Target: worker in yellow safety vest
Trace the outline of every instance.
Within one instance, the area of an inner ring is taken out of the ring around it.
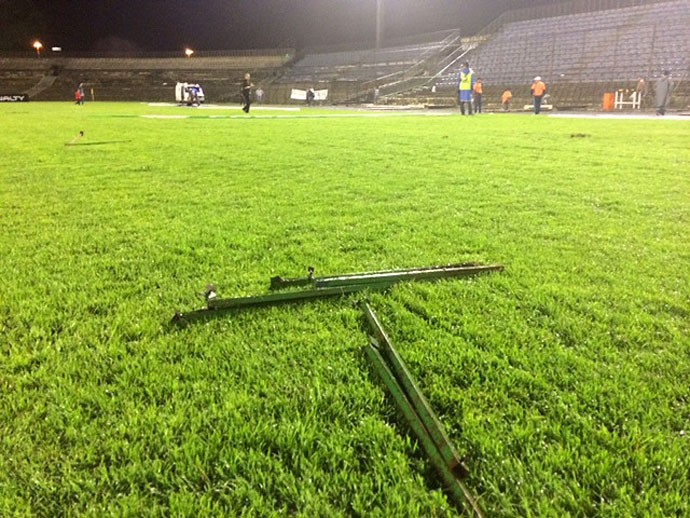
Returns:
[[[467,105],[467,112],[470,116],[473,114],[472,103],[472,95],[475,83],[474,71],[469,67],[469,63],[465,62],[460,72],[458,84],[458,88],[459,102],[461,110],[461,114],[465,115]]]

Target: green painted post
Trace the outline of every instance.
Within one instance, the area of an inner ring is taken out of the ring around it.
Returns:
[[[504,267],[499,265],[477,266],[453,266],[424,268],[376,273],[366,274],[357,274],[321,279],[315,279],[315,287],[343,286],[353,284],[359,284],[367,282],[380,282],[385,281],[393,283],[438,280],[446,278],[450,278],[472,276],[500,270]]]
[[[303,278],[284,278],[277,276],[272,278],[270,284],[270,290],[277,290],[294,287],[312,286],[316,288],[325,288],[338,286],[357,285],[361,284],[387,282],[391,284],[409,281],[428,281],[449,278],[470,276],[502,270],[504,266],[498,265],[453,264],[453,265],[407,269],[360,273],[317,278],[313,277],[313,272],[311,268],[309,275]]]
[[[308,277],[294,279],[272,278],[270,289],[277,290],[289,287],[297,287],[312,286],[311,290],[306,290],[227,299],[211,298],[207,300],[207,308],[185,313],[176,313],[172,322],[181,324],[200,318],[213,315],[215,311],[238,309],[301,302],[313,299],[338,296],[365,291],[383,291],[398,283],[408,281],[432,281],[444,278],[468,276],[502,270],[504,266],[498,265],[479,266],[472,264],[465,264],[392,271],[387,271],[346,275],[334,277],[314,278],[311,268]]]
[[[449,468],[459,477],[466,477],[469,472],[467,468],[462,462],[452,443],[446,433],[444,428],[416,383],[400,356],[395,349],[369,305],[364,302],[363,307],[366,318],[374,334],[375,339],[404,390],[437,446]]]
[[[457,506],[462,507],[464,502],[468,504],[478,518],[483,518],[483,512],[467,487],[455,475],[450,469],[434,441],[430,436],[412,404],[408,399],[395,376],[391,371],[377,348],[370,344],[365,349],[367,355],[375,370],[393,398],[397,407],[404,417],[437,472],[453,498]]]
[[[273,305],[292,302],[298,302],[307,300],[337,296],[368,290],[379,291],[389,287],[390,283],[377,283],[379,284],[366,285],[362,284],[322,289],[315,289],[303,291],[276,293],[258,296],[224,299],[212,299],[208,300],[208,309],[231,309]]]
[[[208,299],[206,308],[184,313],[176,313],[172,322],[180,324],[200,318],[212,316],[223,311],[275,305],[287,303],[298,303],[313,299],[333,297],[366,291],[383,291],[393,285],[389,282],[381,282],[374,284],[361,284],[293,292],[271,293],[266,295],[223,299],[219,298]]]

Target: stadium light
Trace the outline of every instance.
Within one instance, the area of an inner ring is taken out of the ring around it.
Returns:
[[[35,49],[38,57],[40,57],[40,52],[43,47],[43,45],[40,41],[36,40],[35,40],[32,45]]]
[[[194,50],[193,50],[189,48],[185,48],[184,52],[187,57],[190,58],[194,54]]]

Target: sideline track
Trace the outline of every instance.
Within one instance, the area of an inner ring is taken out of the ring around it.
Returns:
[[[228,119],[235,120],[258,119],[306,119],[395,117],[416,116],[435,117],[459,115],[457,110],[451,109],[430,111],[422,108],[414,109],[408,107],[398,110],[393,109],[379,110],[356,108],[348,108],[349,113],[334,113],[320,114],[310,110],[306,112],[299,107],[266,105],[252,107],[252,112],[265,111],[272,111],[293,112],[289,114],[251,114],[221,115],[177,114],[160,114],[132,115],[132,117],[140,117],[150,119]],[[557,118],[619,120],[659,120],[690,121],[690,113],[661,116],[657,116],[651,113],[645,114],[638,113],[552,112],[543,116]],[[237,106],[209,104],[193,108],[199,110],[238,110]],[[158,102],[142,103],[152,107],[171,108],[191,108],[174,103]],[[504,115],[500,112],[489,112],[481,116]],[[516,115],[531,116],[531,113],[516,112],[508,115]],[[328,108],[338,110],[337,106]]]
[[[599,113],[581,113],[566,112],[562,113],[552,113],[548,114],[549,117],[558,118],[588,119],[621,120],[663,120],[686,121],[690,121],[690,116],[680,114],[678,115],[672,115],[658,116],[651,114]]]
[[[409,112],[392,112],[332,114],[272,115],[173,115],[154,114],[136,115],[130,116],[151,119],[218,119],[245,120],[268,119],[318,119],[341,118],[368,118],[391,117],[444,117],[460,115],[454,112],[442,112],[438,111],[430,112]],[[546,114],[550,118],[562,118],[600,120],[656,120],[681,121],[690,122],[690,117],[683,115],[667,115],[662,117],[651,115],[628,115],[569,113]],[[483,117],[494,114],[484,114]],[[525,116],[529,115],[517,114]]]

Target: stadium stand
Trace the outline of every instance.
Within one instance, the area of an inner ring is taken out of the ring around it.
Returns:
[[[552,87],[551,92],[563,103],[583,103],[583,96],[596,100],[603,91],[631,86],[641,77],[653,80],[661,75],[663,70],[670,69],[677,78],[683,78],[690,66],[690,0],[678,0],[620,7],[601,11],[582,12],[504,23],[491,38],[467,56],[477,75],[482,77],[486,85],[514,86],[517,91],[524,91],[536,75],[543,76]],[[447,92],[455,88],[458,69],[453,69],[436,81],[437,90]],[[583,2],[574,2],[570,4],[575,9]]]
[[[515,105],[530,102],[529,85],[533,77],[540,75],[549,82],[551,96],[560,107],[599,107],[604,92],[633,87],[640,76],[652,81],[666,69],[672,70],[680,84],[675,93],[681,104],[688,101],[684,99],[690,60],[690,0],[574,0],[567,2],[506,12],[475,36],[462,38],[457,31],[434,33],[436,37],[415,45],[400,45],[378,49],[307,53],[279,80],[280,84],[304,88],[312,85],[333,90],[332,102],[371,102],[374,88],[380,89],[379,103],[421,103],[429,105],[453,105],[459,65],[466,58],[485,83],[485,99],[496,104],[501,92],[507,87],[513,88]]]
[[[177,81],[185,81],[203,84],[208,99],[213,102],[239,100],[239,86],[244,72],[252,73],[256,81],[269,81],[280,75],[282,70],[295,54],[292,49],[279,49],[262,54],[218,56],[189,58],[183,57],[98,57],[0,58],[0,86],[3,91],[15,93],[28,93],[33,100],[72,100],[77,83],[84,82],[88,101],[92,88],[97,100],[116,101],[174,101],[174,86]]]
[[[410,80],[416,80],[421,77],[428,77],[431,71],[437,69],[443,57],[455,52],[461,39],[458,30],[452,30],[417,36],[417,42],[413,43],[394,45],[379,49],[327,51],[307,51],[278,82],[304,88],[314,85],[331,90],[335,101],[345,102],[370,101],[374,88],[378,87],[383,95],[388,95],[396,89],[403,91],[410,88]]]
[[[390,75],[401,72],[418,63],[425,55],[432,54],[440,49],[440,42],[435,42],[420,46],[387,48],[376,50],[357,51],[307,55],[293,66],[283,81],[310,81],[317,82],[326,80],[367,80],[376,79],[381,76]]]

